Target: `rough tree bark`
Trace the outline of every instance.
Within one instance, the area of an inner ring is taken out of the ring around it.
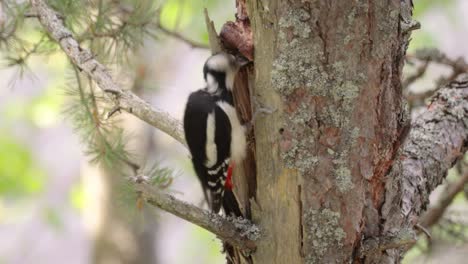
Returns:
[[[416,222],[403,212],[406,188],[401,163],[394,160],[405,158],[396,155],[408,132],[409,126],[408,110],[402,94],[401,74],[410,31],[419,25],[411,19],[412,2],[399,0],[383,1],[247,1],[255,49],[254,68],[251,74],[253,95],[260,104],[278,110],[272,114],[255,120],[256,175],[254,192],[243,190],[239,192],[254,194],[244,200],[243,208],[249,208],[253,221],[261,227],[264,237],[258,241],[256,253],[245,259],[231,258],[237,263],[396,263],[400,261],[402,248],[414,242],[412,230]],[[412,201],[421,198],[422,202],[413,207],[411,216],[418,216],[429,192],[435,185],[426,189]],[[434,179],[442,179],[446,170],[445,164],[436,164],[443,166]],[[395,228],[396,223],[408,229]],[[394,163],[396,167],[389,173]]]

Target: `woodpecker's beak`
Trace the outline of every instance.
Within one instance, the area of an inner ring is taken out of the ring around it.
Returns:
[[[237,55],[235,58],[236,64],[238,68],[242,68],[242,67],[247,65],[251,63],[251,61],[250,61],[246,58],[240,55]]]

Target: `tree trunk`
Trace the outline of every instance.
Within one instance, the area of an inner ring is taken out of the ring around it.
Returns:
[[[258,243],[256,253],[251,256],[250,263],[379,263],[384,260],[382,256],[367,258],[359,253],[364,238],[381,236],[381,209],[385,195],[385,179],[407,127],[407,112],[402,96],[401,73],[408,37],[400,26],[400,20],[411,13],[411,3],[397,0],[383,1],[334,1],[322,0],[300,1],[260,0],[248,2],[248,11],[252,28],[255,49],[252,96],[262,105],[277,110],[272,114],[258,117],[255,122],[256,156],[256,190],[250,206],[253,221],[262,228],[263,238]],[[400,262],[397,254],[386,259],[390,262]]]

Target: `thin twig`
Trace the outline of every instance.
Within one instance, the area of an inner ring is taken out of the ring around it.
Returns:
[[[465,61],[463,57],[461,57],[454,59],[449,58],[446,54],[436,49],[423,49],[417,51],[412,55],[406,55],[410,59],[417,59],[421,61],[428,61],[433,62],[451,67],[455,71],[462,73],[463,72],[468,72],[468,65]]]
[[[457,78],[464,73],[468,73],[468,65],[462,56],[455,59],[449,58],[446,54],[436,49],[423,49],[417,51],[411,55],[407,55],[407,59],[414,61],[419,61],[423,63],[421,67],[417,69],[416,73],[413,75],[408,77],[403,83],[403,87],[408,88],[411,84],[424,75],[430,63],[435,63],[439,64],[444,65],[452,69],[452,73],[447,77],[441,77],[436,83],[436,87],[425,91],[421,93],[408,93],[407,100],[411,103],[422,102],[430,97],[436,93],[440,88],[449,83],[453,81]]]
[[[37,14],[33,13],[24,13],[24,17],[27,18],[36,18],[39,16]]]
[[[54,11],[45,4],[43,0],[31,0],[32,5],[39,17],[40,22],[49,33],[53,39],[57,41],[63,50],[75,65],[92,78],[104,92],[108,95],[111,100],[113,95],[122,109],[132,114],[169,135],[181,143],[186,145],[180,122],[164,111],[153,107],[130,91],[121,89],[112,78],[107,68],[95,59],[91,52],[81,47],[68,29],[64,27],[63,22]]]
[[[429,230],[420,224],[419,223],[415,225],[415,229],[425,234],[429,241],[432,239],[432,236]]]
[[[158,29],[165,34],[189,45],[190,47],[195,48],[205,49],[209,49],[209,46],[205,44],[191,40],[179,33],[174,31],[172,31],[165,27],[161,25],[160,21],[157,25],[157,29]],[[118,5],[119,8],[121,12],[125,14],[129,14],[133,12],[135,10],[129,6],[121,5],[123,4],[118,1],[114,1],[114,4]],[[102,36],[105,37],[109,37],[107,36]]]
[[[406,89],[414,82],[418,79],[422,77],[425,73],[428,67],[429,63],[429,61],[425,60],[422,65],[418,68],[414,74],[406,78],[403,82],[403,87]]]
[[[158,29],[162,32],[167,35],[183,42],[189,45],[190,47],[195,48],[205,49],[209,49],[209,46],[203,43],[198,42],[191,40],[177,32],[172,31],[159,24],[158,27]]]

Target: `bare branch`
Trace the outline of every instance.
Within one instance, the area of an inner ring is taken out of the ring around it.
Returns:
[[[419,104],[423,105],[424,101],[429,98],[437,92],[438,88],[434,89],[430,89],[426,91],[419,93],[413,93],[411,92],[406,95],[406,99],[412,104],[418,103]]]
[[[429,63],[429,61],[425,60],[422,65],[419,67],[418,68],[414,74],[406,78],[403,82],[403,87],[407,90],[409,86],[418,79],[422,77],[425,73],[428,67]]]
[[[462,191],[463,191],[464,187],[468,181],[468,170],[465,170],[463,174],[456,182],[448,184],[445,189],[441,196],[435,205],[429,208],[427,212],[420,218],[420,224],[424,227],[428,228],[436,224],[443,215],[447,208],[452,202],[456,195]]]
[[[450,59],[447,55],[436,49],[423,49],[415,52],[414,55],[407,55],[411,59],[417,59],[421,61],[426,61],[433,62],[445,65],[451,67],[454,71],[459,73],[468,72],[468,65],[465,61],[463,57],[460,57],[456,59]]]
[[[149,203],[179,217],[199,226],[215,234],[222,240],[247,252],[253,252],[256,248],[255,241],[259,236],[259,229],[254,225],[245,219],[227,219],[219,215],[208,212],[197,207],[181,201],[170,195],[156,190],[149,185],[141,181],[136,181],[135,186],[136,190],[140,192],[144,199]]]
[[[468,147],[468,75],[463,75],[437,93],[426,111],[416,119],[412,125],[411,130],[406,140],[402,145],[392,167],[387,177],[385,202],[382,208],[382,216],[384,220],[383,230],[390,235],[401,228],[412,228],[418,223],[418,217],[427,206],[430,192],[443,181],[448,171],[463,154]]]
[[[132,114],[169,135],[181,143],[186,145],[180,122],[164,111],[153,107],[148,103],[129,91],[121,89],[112,78],[108,69],[94,58],[90,51],[83,49],[72,35],[70,30],[64,27],[62,19],[50,8],[45,4],[43,0],[31,0],[31,3],[41,23],[51,36],[55,40],[59,43],[61,47],[74,64],[91,77],[106,94],[115,99],[117,105],[122,109]]]
[[[436,83],[436,87],[421,93],[410,93],[406,96],[408,101],[412,103],[421,102],[435,94],[440,88],[455,80],[459,76],[464,73],[468,73],[468,65],[462,56],[455,59],[450,59],[447,55],[436,49],[424,49],[416,51],[413,55],[407,55],[407,59],[415,61],[419,61],[423,64],[419,67],[414,75],[410,76],[403,82],[403,86],[406,88],[419,78],[423,76],[427,69],[429,63],[435,63],[439,64],[444,65],[452,69],[452,73],[448,76],[439,78]]]

